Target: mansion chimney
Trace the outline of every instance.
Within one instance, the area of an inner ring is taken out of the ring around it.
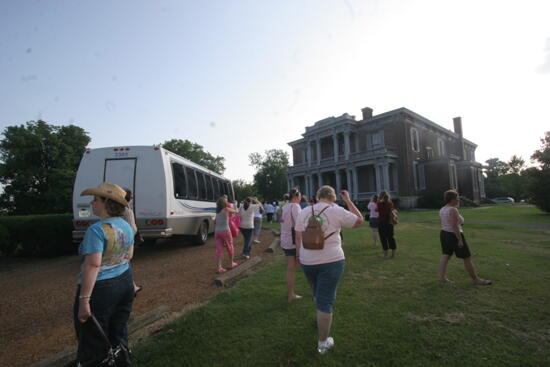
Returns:
[[[372,118],[373,114],[373,109],[368,107],[364,107],[366,108],[362,108],[362,112],[363,120],[367,120],[371,118]]]
[[[455,117],[454,119],[453,117],[454,128],[454,132],[460,136],[462,139],[463,133],[462,126],[461,117]]]
[[[464,144],[463,132],[462,127],[461,117],[457,117],[453,118],[454,127],[454,131],[459,137],[459,146],[460,158],[461,160],[465,160],[466,158]]]

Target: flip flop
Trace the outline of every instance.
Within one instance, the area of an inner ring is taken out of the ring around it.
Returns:
[[[221,268],[216,271],[217,274],[221,274],[227,272],[227,270],[223,268]]]
[[[138,286],[136,290],[134,292],[134,298],[136,298],[139,292],[142,291],[143,287],[141,284],[140,286]]]
[[[231,269],[233,269],[239,266],[239,264],[237,263],[235,263],[231,265],[230,268]]]
[[[475,284],[478,285],[486,286],[488,285],[492,285],[492,281],[490,280],[482,280],[480,281],[476,281]]]

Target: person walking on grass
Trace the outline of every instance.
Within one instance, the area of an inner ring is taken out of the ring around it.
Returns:
[[[389,259],[388,254],[388,248],[392,250],[391,258],[396,257],[396,241],[394,237],[394,225],[392,221],[392,212],[394,208],[393,202],[390,199],[389,195],[385,190],[379,193],[379,199],[377,203],[378,215],[378,228],[380,240],[383,249],[384,259]]]
[[[440,240],[442,251],[442,256],[439,265],[439,277],[442,282],[453,282],[446,277],[446,270],[449,259],[454,253],[459,258],[463,259],[466,270],[475,284],[480,285],[491,285],[492,281],[479,278],[477,274],[471,258],[471,254],[462,230],[462,226],[464,222],[464,218],[459,213],[458,208],[460,200],[458,192],[454,190],[449,190],[444,193],[444,199],[446,205],[440,209],[439,215],[441,223]]]
[[[138,232],[138,231],[133,210],[131,208],[133,197],[132,190],[128,188],[124,188],[125,193],[126,191],[125,199],[128,203],[128,205],[125,209],[123,217],[131,226],[134,233],[134,246],[138,245],[137,240],[142,238],[141,237]],[[138,286],[134,280],[133,285],[135,298],[137,295],[143,288],[142,284]]]
[[[270,202],[265,202],[265,211],[268,224],[269,222],[270,224],[273,220],[273,219],[275,208]]]
[[[260,241],[260,237],[262,226],[262,219],[263,209],[259,208],[255,210],[254,215],[253,223],[254,225],[254,230],[253,232],[254,238],[253,242],[257,244],[258,244],[262,241]]]
[[[369,211],[369,226],[371,229],[373,242],[373,246],[377,246],[378,239],[379,235],[378,230],[378,219],[379,215],[377,201],[378,203],[378,195],[373,195],[367,207]]]
[[[296,255],[295,234],[295,223],[301,211],[300,205],[299,205],[301,197],[300,192],[296,189],[292,189],[288,195],[290,199],[288,203],[283,207],[281,217],[281,225],[280,236],[281,246],[284,252],[287,262],[286,276],[287,294],[289,302],[303,297],[296,294],[294,289],[296,269],[299,265]]]
[[[341,197],[349,209],[349,211],[335,204],[336,194],[333,188],[329,186],[322,186],[317,192],[318,201],[314,206],[303,209],[296,221],[296,248],[297,256],[312,289],[317,311],[318,340],[317,349],[319,353],[324,354],[334,345],[334,339],[330,336],[330,332],[333,315],[333,304],[336,298],[336,291],[344,269],[345,258],[341,243],[340,231],[342,227],[350,228],[360,226],[364,221],[363,216],[351,200],[346,190],[341,190]],[[324,245],[322,249],[307,249],[310,245],[301,241],[306,230],[314,222],[321,223],[321,227],[324,237]]]
[[[96,318],[113,346],[123,345],[123,349],[128,350],[128,337],[127,324],[132,308],[134,293],[133,279],[130,261],[133,255],[134,233],[129,223],[122,218],[128,203],[125,198],[126,192],[117,185],[104,182],[96,188],[90,188],[83,191],[80,196],[93,196],[91,203],[92,211],[100,220],[88,228],[79,247],[79,254],[82,260],[74,305],[74,325],[78,341],[77,362],[83,365],[97,366],[107,355],[104,339],[98,334],[91,318],[92,314]]]
[[[249,197],[244,200],[244,204],[240,207],[239,212],[240,218],[240,230],[243,235],[244,240],[242,256],[246,259],[250,258],[251,245],[254,226],[254,212],[258,209],[263,209],[263,207],[256,197]]]
[[[226,250],[230,260],[230,264],[229,268],[232,269],[239,265],[234,260],[234,251],[233,238],[229,226],[229,219],[230,215],[238,213],[236,209],[231,208],[228,204],[227,196],[225,195],[219,198],[216,203],[215,233],[217,268],[217,274],[225,273],[227,270],[222,266],[222,262],[224,249]],[[234,202],[236,208],[236,201],[235,203]]]

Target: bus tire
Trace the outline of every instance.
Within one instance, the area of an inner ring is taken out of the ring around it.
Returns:
[[[198,229],[198,231],[194,238],[194,243],[198,245],[202,245],[206,244],[208,237],[208,223],[204,220],[200,225]]]

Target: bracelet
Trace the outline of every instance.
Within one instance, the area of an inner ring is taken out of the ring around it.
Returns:
[[[81,295],[80,294],[79,299],[85,299],[89,298],[87,299],[91,298],[91,295]]]

